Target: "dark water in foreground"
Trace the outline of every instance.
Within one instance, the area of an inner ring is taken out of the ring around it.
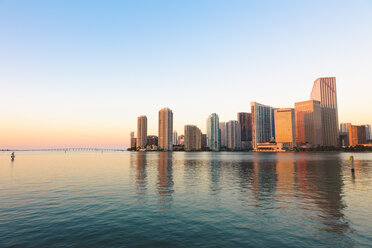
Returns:
[[[10,162],[10,153],[0,153],[0,247],[293,247],[372,247],[372,153],[355,153],[355,174],[351,173],[348,153],[287,153],[283,154],[253,153],[132,153],[128,152],[94,153],[19,152],[14,163]]]

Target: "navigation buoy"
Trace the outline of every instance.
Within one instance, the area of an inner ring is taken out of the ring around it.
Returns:
[[[351,155],[349,159],[351,163],[351,171],[354,172],[354,157],[352,156]]]
[[[15,159],[15,155],[13,151],[11,155],[11,160],[13,161]]]

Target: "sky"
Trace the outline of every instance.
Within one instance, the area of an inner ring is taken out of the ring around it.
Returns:
[[[207,116],[216,112],[222,122],[236,119],[237,112],[250,112],[250,102],[255,101],[275,107],[294,107],[294,102],[309,100],[313,83],[318,77],[336,76],[339,117],[339,122],[350,122],[354,124],[372,124],[372,1],[362,0],[348,1],[238,1],[200,0],[174,1],[74,1],[0,0],[0,148],[93,147],[123,148],[129,146],[130,131],[136,130],[137,116],[145,114],[148,118],[148,134],[158,135],[158,110],[164,107],[172,108],[174,117],[174,129],[181,135],[186,124],[197,125],[205,133]]]

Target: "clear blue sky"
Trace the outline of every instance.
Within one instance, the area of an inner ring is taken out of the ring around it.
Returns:
[[[372,1],[168,1],[4,1],[0,1],[0,114],[0,147],[96,146],[119,147],[128,145],[129,132],[136,129],[136,116],[146,114],[149,120],[149,134],[157,134],[157,111],[163,107],[170,107],[174,113],[174,128],[182,134],[184,124],[196,124],[204,131],[207,116],[215,111],[223,122],[236,118],[236,113],[240,111],[250,112],[250,101],[256,101],[276,107],[293,107],[295,102],[309,99],[314,79],[324,76],[335,76],[337,81],[340,122],[351,122],[357,124],[372,123]]]

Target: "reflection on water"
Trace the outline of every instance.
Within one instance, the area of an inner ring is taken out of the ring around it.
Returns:
[[[136,167],[135,179],[136,191],[137,196],[139,201],[144,201],[143,203],[145,203],[145,199],[144,195],[146,195],[147,182],[146,165],[147,167],[146,160],[146,156],[143,156],[143,153],[137,153],[136,155],[132,154],[131,159],[133,160],[134,155],[135,157],[134,162],[131,163],[135,163]]]
[[[294,247],[315,246],[338,246],[349,247],[370,244],[372,237],[369,231],[372,226],[367,220],[372,218],[371,183],[372,154],[355,155],[355,173],[351,172],[347,154],[328,153],[210,153],[132,152],[134,153],[84,154],[20,154],[14,163],[6,162],[5,156],[0,157],[0,196],[2,203],[0,210],[0,232],[6,234],[7,239],[0,238],[0,246],[21,245],[24,238],[30,242],[39,237],[34,246],[57,243],[64,244],[69,240],[71,246],[84,245],[84,237],[90,237],[92,246],[98,246],[102,240],[96,240],[82,230],[82,216],[92,216],[83,224],[100,237],[104,223],[114,227],[104,238],[106,246],[125,233],[124,239],[115,246],[179,246],[183,247],[198,246],[232,246],[232,239],[235,246],[290,246]],[[51,228],[66,234],[55,240]],[[61,221],[55,223],[56,213],[60,214]],[[29,229],[25,229],[24,222],[29,223]],[[38,235],[31,231],[36,228]]]
[[[173,191],[172,162],[172,153],[168,152],[161,152],[159,153],[158,154],[158,179],[157,186],[159,198],[160,203],[164,205],[165,208],[172,204],[173,199],[172,196]]]

